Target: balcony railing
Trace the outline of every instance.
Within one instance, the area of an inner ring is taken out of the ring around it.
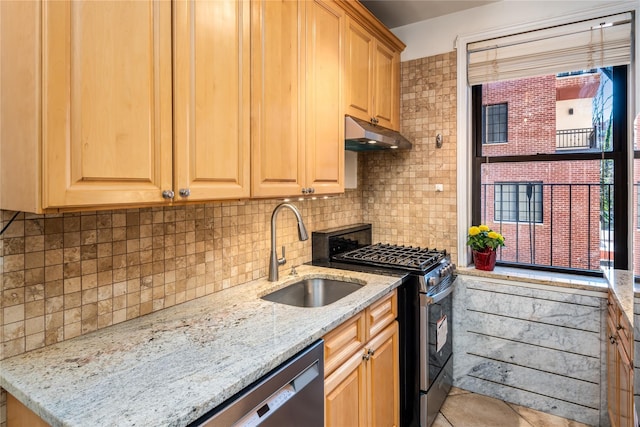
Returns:
[[[579,128],[575,129],[565,129],[556,131],[556,149],[587,149],[596,148],[595,140],[596,141],[594,128]]]
[[[543,269],[591,272],[599,272],[601,266],[612,265],[613,259],[613,184],[587,183],[580,184],[568,183],[543,184],[535,182],[536,186],[542,186],[542,193],[530,192],[529,197],[524,191],[511,197],[508,201],[503,197],[495,198],[495,186],[504,184],[482,184],[481,222],[504,235],[506,245],[498,250],[498,262],[504,265],[523,266]],[[511,211],[511,216],[502,216],[516,219],[513,221],[496,221],[496,210]],[[542,221],[539,222],[540,212],[535,213],[535,209],[541,212]],[[537,197],[543,200],[533,200]]]

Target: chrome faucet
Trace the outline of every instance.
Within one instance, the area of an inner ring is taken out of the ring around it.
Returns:
[[[279,279],[278,266],[286,264],[285,251],[284,245],[282,248],[282,258],[278,259],[276,249],[276,220],[278,212],[283,208],[288,208],[293,211],[297,219],[299,239],[300,241],[304,241],[308,239],[308,234],[299,211],[294,205],[287,203],[280,203],[274,210],[271,217],[271,246],[268,281],[276,281]]]

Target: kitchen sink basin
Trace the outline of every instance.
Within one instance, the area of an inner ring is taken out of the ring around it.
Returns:
[[[337,301],[361,288],[363,285],[358,283],[322,278],[308,278],[294,283],[283,288],[263,296],[262,299],[273,302],[301,307],[321,307]]]

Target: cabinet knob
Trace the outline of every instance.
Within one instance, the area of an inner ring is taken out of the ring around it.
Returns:
[[[170,190],[166,190],[162,192],[162,197],[165,199],[173,199],[175,195],[174,191]]]
[[[302,188],[302,194],[307,194],[309,193],[309,189],[307,188]]]
[[[186,188],[184,188],[179,190],[179,195],[182,197],[186,197],[190,196],[190,189]]]
[[[616,340],[615,336],[611,335],[610,334],[609,339],[611,344],[616,344],[617,340]]]
[[[366,361],[370,360],[370,356],[371,357],[369,353],[365,353],[362,355],[362,359]]]
[[[308,192],[312,194],[315,193],[315,189],[313,187],[311,187],[307,189],[310,191]]]
[[[369,349],[368,352],[369,356],[373,356],[375,354],[375,350],[373,349]]]

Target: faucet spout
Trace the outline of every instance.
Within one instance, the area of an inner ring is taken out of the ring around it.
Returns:
[[[299,240],[304,241],[308,239],[308,234],[300,213],[296,207],[289,203],[280,203],[274,210],[271,217],[271,246],[268,281],[277,281],[279,278],[278,266],[286,264],[286,259],[284,255],[284,245],[283,248],[283,254],[282,258],[278,258],[276,248],[276,221],[279,211],[285,208],[290,209],[295,215],[297,220]]]

